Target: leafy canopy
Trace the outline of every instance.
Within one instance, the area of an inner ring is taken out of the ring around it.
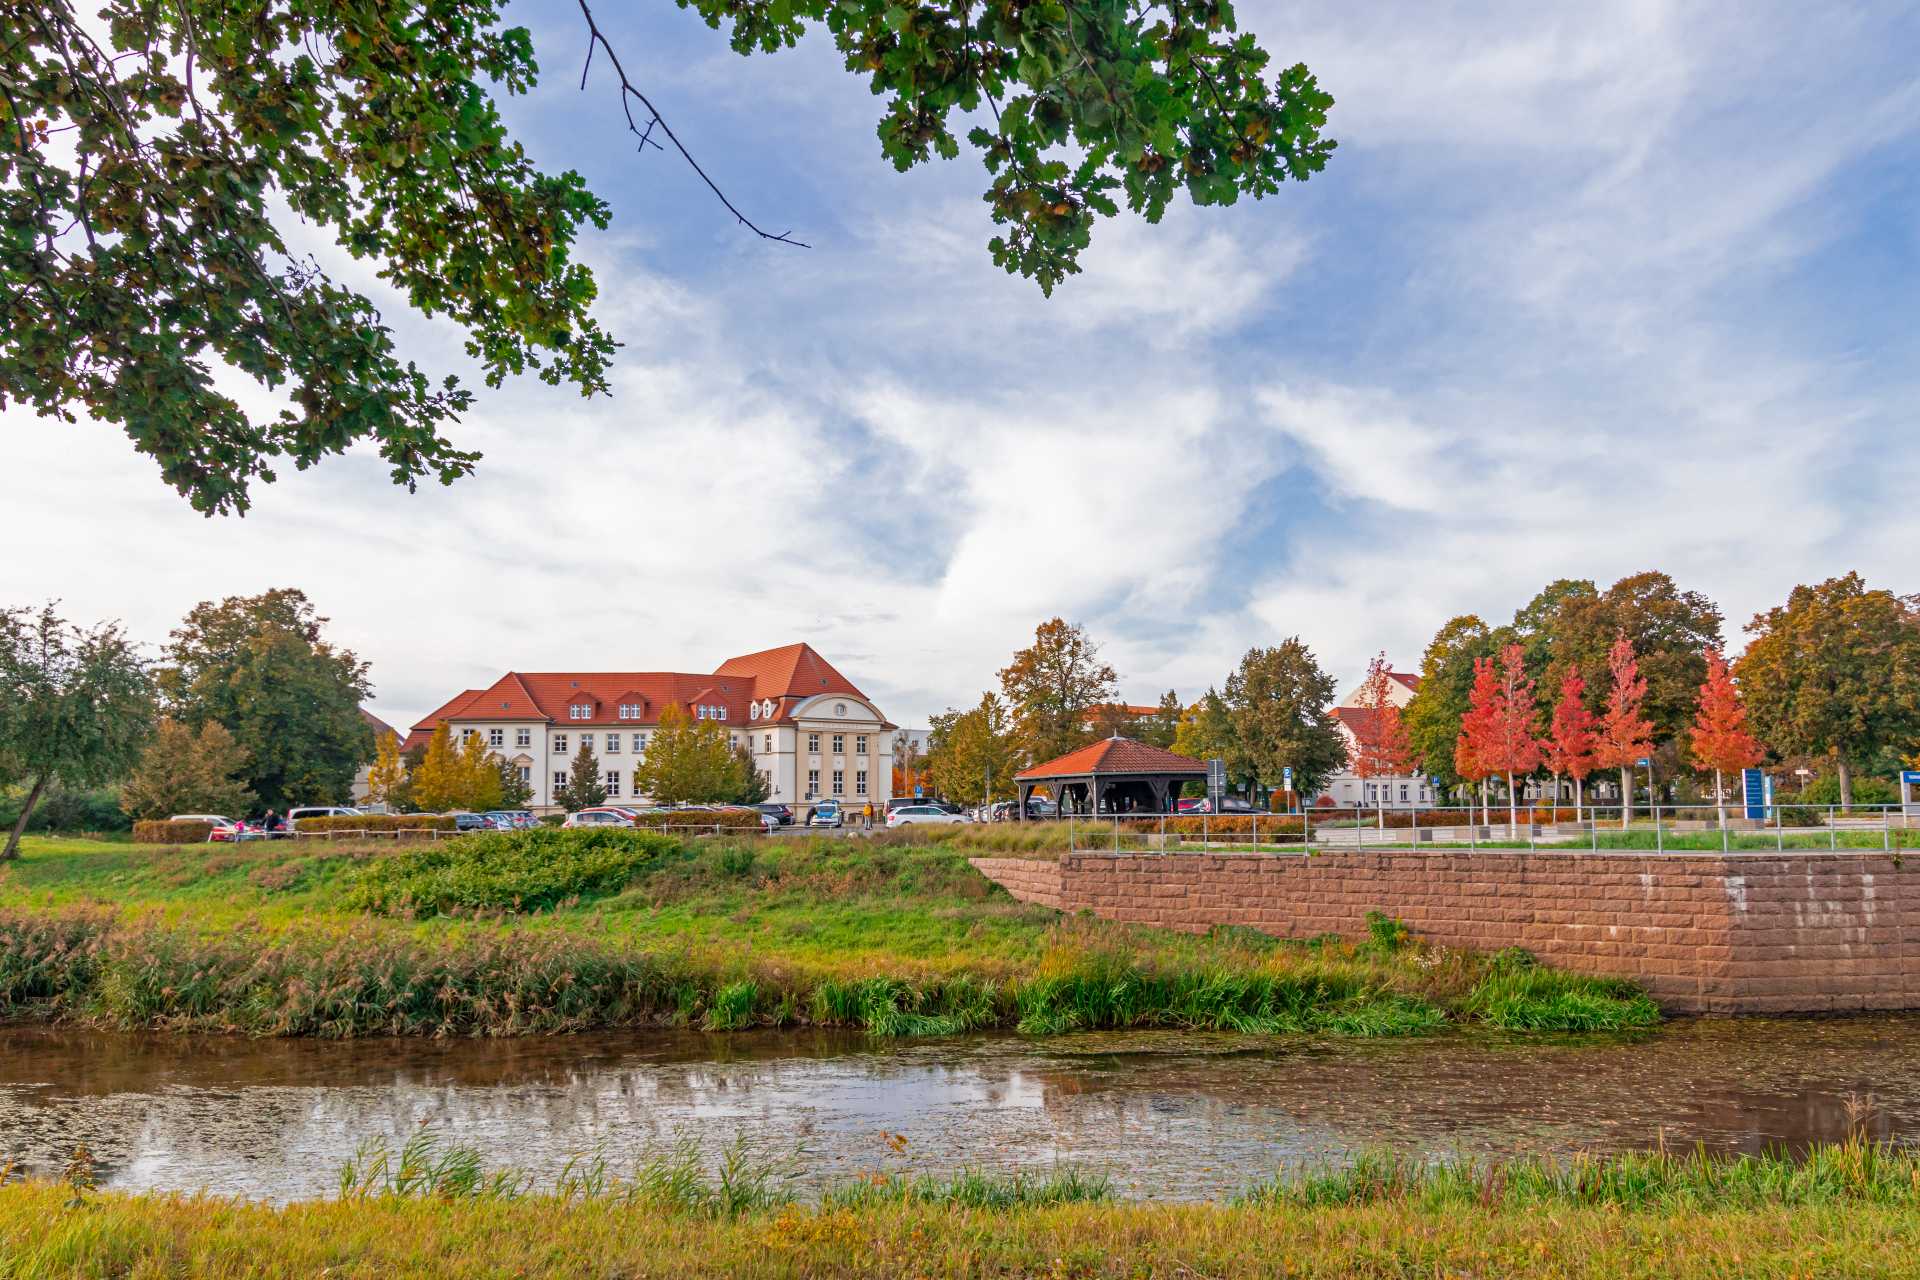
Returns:
[[[367,263],[419,312],[458,323],[489,387],[526,370],[589,395],[605,391],[615,342],[591,315],[599,286],[574,251],[584,229],[607,227],[612,213],[575,172],[544,173],[505,128],[494,95],[528,93],[539,72],[529,31],[503,25],[500,0],[102,0],[94,18],[64,0],[15,5],[0,48],[0,397],[72,422],[81,412],[120,426],[170,483],[204,512],[245,512],[253,484],[370,441],[400,484],[458,480],[479,458],[447,438],[473,393],[404,361],[374,303],[299,254],[285,222],[291,213]],[[1179,190],[1203,206],[1268,195],[1323,168],[1334,144],[1320,136],[1331,101],[1303,65],[1278,72],[1226,3],[1012,0],[924,5],[897,0],[682,0],[743,53],[789,46],[824,24],[852,72],[888,101],[878,130],[882,153],[899,169],[958,154],[956,111],[989,171],[994,261],[1049,291],[1078,267],[1095,219],[1127,206],[1155,222]],[[578,0],[593,53],[603,50],[628,128],[647,146],[681,145]],[[262,412],[222,387],[221,373],[242,374],[281,402]],[[696,163],[695,168],[740,220],[758,232]]]

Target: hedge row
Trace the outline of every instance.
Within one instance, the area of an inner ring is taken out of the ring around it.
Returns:
[[[328,833],[384,833],[398,831],[451,831],[456,829],[455,817],[430,814],[385,814],[351,816],[339,815],[296,819],[295,826],[297,832],[305,834]]]
[[[136,843],[169,844],[205,843],[209,841],[214,825],[203,821],[164,820],[140,820],[133,823],[133,839]]]
[[[750,810],[728,810],[712,811],[690,810],[670,810],[655,812],[642,812],[635,815],[635,826],[646,828],[687,828],[692,829],[721,827],[726,829],[759,831],[763,826],[759,812]]]

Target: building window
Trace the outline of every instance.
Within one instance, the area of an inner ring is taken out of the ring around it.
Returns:
[[[867,754],[868,748],[868,739],[866,735],[857,735],[855,741],[855,750],[856,754],[863,755]]]
[[[609,753],[619,753],[621,749],[622,738],[619,733],[607,733],[605,750]]]
[[[500,728],[489,728],[487,732],[488,745],[492,748],[500,748],[504,746],[504,730]]]
[[[832,750],[833,754],[838,755],[844,754],[844,749],[845,735],[841,734],[834,734],[832,738]]]
[[[817,755],[820,750],[820,734],[816,732],[808,733],[808,753]]]
[[[808,774],[807,799],[812,799],[818,795],[820,776],[818,769],[809,769]]]
[[[632,750],[636,753],[643,753],[646,747],[647,735],[643,733],[636,733],[632,735]]]
[[[867,794],[867,782],[868,774],[866,770],[862,769],[857,771],[855,777],[856,794],[863,796]]]
[[[566,787],[569,774],[565,771],[555,771],[552,776],[552,786],[554,791],[558,792]]]
[[[565,753],[568,749],[568,736],[563,733],[553,735],[552,742],[552,750],[556,753]]]
[[[836,768],[832,773],[832,795],[839,796],[844,795],[844,771]]]
[[[607,794],[610,798],[618,798],[621,794],[621,776],[618,770],[607,771],[605,778],[605,787]]]
[[[581,733],[580,738],[582,747],[591,750],[594,745],[594,735],[590,733]]]
[[[471,728],[467,728],[461,731],[460,737],[461,743],[478,736],[478,730]]]
[[[569,709],[570,718],[574,720],[587,720],[591,718],[591,704],[580,704],[572,704]]]
[[[724,721],[728,718],[728,709],[724,706],[716,706],[714,710],[717,718]]]
[[[641,704],[624,703],[619,706],[618,713],[619,719],[632,720],[637,720],[641,718]]]
[[[764,735],[764,752],[769,753],[773,752],[773,735],[769,733]]]
[[[1410,790],[1409,786],[1404,784],[1399,787],[1399,798],[1401,803],[1407,803],[1410,798]]]
[[[530,766],[518,766],[518,775],[520,782],[524,785],[530,785]]]
[[[531,733],[530,729],[524,727],[516,729],[515,747],[524,748],[531,747]]]

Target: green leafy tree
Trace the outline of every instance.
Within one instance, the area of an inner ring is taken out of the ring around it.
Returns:
[[[1459,770],[1456,748],[1470,703],[1475,676],[1475,660],[1489,658],[1500,649],[1499,636],[1476,615],[1461,615],[1450,620],[1439,629],[1423,653],[1420,684],[1401,715],[1411,750],[1428,773],[1441,779],[1442,786],[1453,789],[1479,780],[1479,773],[1469,780]]]
[[[498,774],[499,799],[493,807],[510,810],[522,809],[528,805],[533,795],[533,789],[529,780],[522,777],[519,766],[514,765],[503,757],[495,757],[494,761]]]
[[[168,714],[197,730],[209,721],[224,724],[247,754],[245,780],[264,806],[283,810],[294,805],[346,802],[358,767],[376,758],[374,736],[358,709],[370,693],[366,663],[324,639],[325,618],[317,616],[307,597],[297,589],[275,589],[260,595],[200,603],[173,633],[157,678]]]
[[[197,733],[178,721],[162,717],[136,768],[121,787],[120,807],[134,818],[157,819],[181,813],[244,815],[252,810],[256,799],[240,775],[246,763],[245,751],[222,725],[209,721]]]
[[[974,806],[996,797],[1012,797],[1019,758],[1019,748],[1012,717],[1005,703],[995,693],[987,692],[976,707],[963,712],[952,710],[932,718],[928,769],[938,793],[951,802]]]
[[[0,861],[17,858],[20,838],[49,785],[79,788],[97,787],[124,776],[135,764],[154,726],[153,694],[147,666],[115,623],[83,630],[62,620],[50,603],[38,611],[22,608],[0,609],[0,783],[26,785],[26,795],[0,855]]]
[[[1226,682],[1223,697],[1232,731],[1225,758],[1229,773],[1248,780],[1256,794],[1263,784],[1274,784],[1287,766],[1294,770],[1295,788],[1311,796],[1347,762],[1347,747],[1329,711],[1336,695],[1334,683],[1299,637],[1292,637],[1275,647],[1250,649]]]
[[[1165,749],[1172,749],[1186,710],[1174,690],[1170,689],[1163,694],[1153,715],[1143,718],[1135,723],[1134,733],[1140,740]]]
[[[1879,758],[1904,755],[1920,742],[1920,598],[1869,589],[1859,574],[1851,572],[1812,586],[1795,586],[1786,603],[1756,615],[1745,629],[1752,639],[1733,667],[1752,725],[1766,746],[1783,755],[1819,754],[1831,761],[1838,778],[1841,804],[1852,806],[1854,773]]]
[[[583,736],[580,744],[571,761],[566,783],[555,791],[554,801],[570,813],[605,803],[608,794],[598,759],[588,739]]]
[[[635,774],[635,786],[659,804],[731,802],[744,785],[727,732],[716,720],[690,718],[678,703],[665,706]]]
[[[1625,634],[1647,686],[1642,712],[1652,724],[1655,741],[1671,741],[1683,734],[1692,720],[1697,692],[1706,675],[1705,652],[1721,645],[1722,616],[1717,606],[1702,593],[1680,590],[1668,574],[1647,571],[1621,579],[1603,592],[1563,591],[1540,623],[1549,636],[1550,671],[1556,675],[1570,665],[1595,673],[1607,666],[1616,638]],[[1588,692],[1598,700],[1606,692],[1596,687]]]
[[[725,799],[737,804],[758,805],[767,802],[771,794],[771,785],[766,773],[758,767],[749,748],[743,743],[732,748],[732,764],[733,786]]]
[[[1055,617],[1037,626],[1033,644],[1015,653],[1010,664],[999,672],[1002,694],[1014,720],[1019,747],[1029,763],[1042,763],[1094,740],[1099,731],[1093,727],[1096,709],[1114,701],[1117,676],[1112,667],[1099,661],[1099,648],[1080,626]]]
[[[0,48],[0,391],[42,413],[116,423],[202,511],[245,510],[251,482],[273,480],[279,458],[302,468],[364,440],[376,445],[398,483],[458,479],[476,462],[442,433],[473,401],[452,378],[438,384],[399,355],[373,301],[290,252],[283,228],[291,217],[326,231],[423,311],[460,325],[490,387],[527,369],[590,394],[606,391],[614,341],[590,315],[598,284],[574,254],[583,230],[608,225],[610,210],[574,172],[541,173],[503,125],[492,94],[530,92],[538,74],[530,32],[503,24],[500,0],[395,0],[379,4],[317,4],[291,0],[106,0],[86,18],[67,0],[16,5]],[[887,101],[878,132],[882,154],[899,170],[958,153],[954,113],[986,117],[967,134],[988,167],[993,260],[1050,290],[1077,267],[1096,217],[1116,215],[1119,201],[1155,222],[1179,191],[1200,206],[1264,196],[1322,169],[1334,145],[1320,135],[1331,103],[1304,65],[1273,72],[1269,54],[1237,28],[1231,5],[1078,0],[998,7],[902,5],[886,0],[683,0],[742,53],[777,50],[824,26],[850,70]],[[580,1],[590,73],[597,69],[639,144],[687,152]],[[274,416],[251,412],[217,384],[216,366],[244,374],[290,402]],[[697,163],[695,172],[742,224],[761,232]]]

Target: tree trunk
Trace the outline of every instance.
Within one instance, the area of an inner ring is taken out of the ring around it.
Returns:
[[[1727,824],[1722,769],[1715,767],[1716,798],[1719,827],[1724,830]]]
[[[1575,775],[1576,824],[1584,823],[1583,810],[1583,777]]]
[[[0,850],[0,861],[14,860],[19,857],[18,846],[31,815],[49,780],[49,775],[42,774],[34,783],[25,800],[19,817],[13,827],[3,850]]]
[[[1560,773],[1556,772],[1553,776],[1554,785],[1552,794],[1553,798],[1549,816],[1549,821],[1557,827],[1558,819],[1558,807],[1562,794],[1560,789],[1562,784],[1562,778]]]
[[[1853,804],[1852,793],[1852,779],[1850,766],[1844,755],[1836,758],[1841,808],[1843,813],[1849,813]]]
[[[1509,795],[1509,838],[1517,838],[1517,794],[1513,774],[1510,769],[1505,776]]]
[[[1623,831],[1629,828],[1632,806],[1632,786],[1630,766],[1621,766],[1620,771],[1622,808],[1621,827]]]

